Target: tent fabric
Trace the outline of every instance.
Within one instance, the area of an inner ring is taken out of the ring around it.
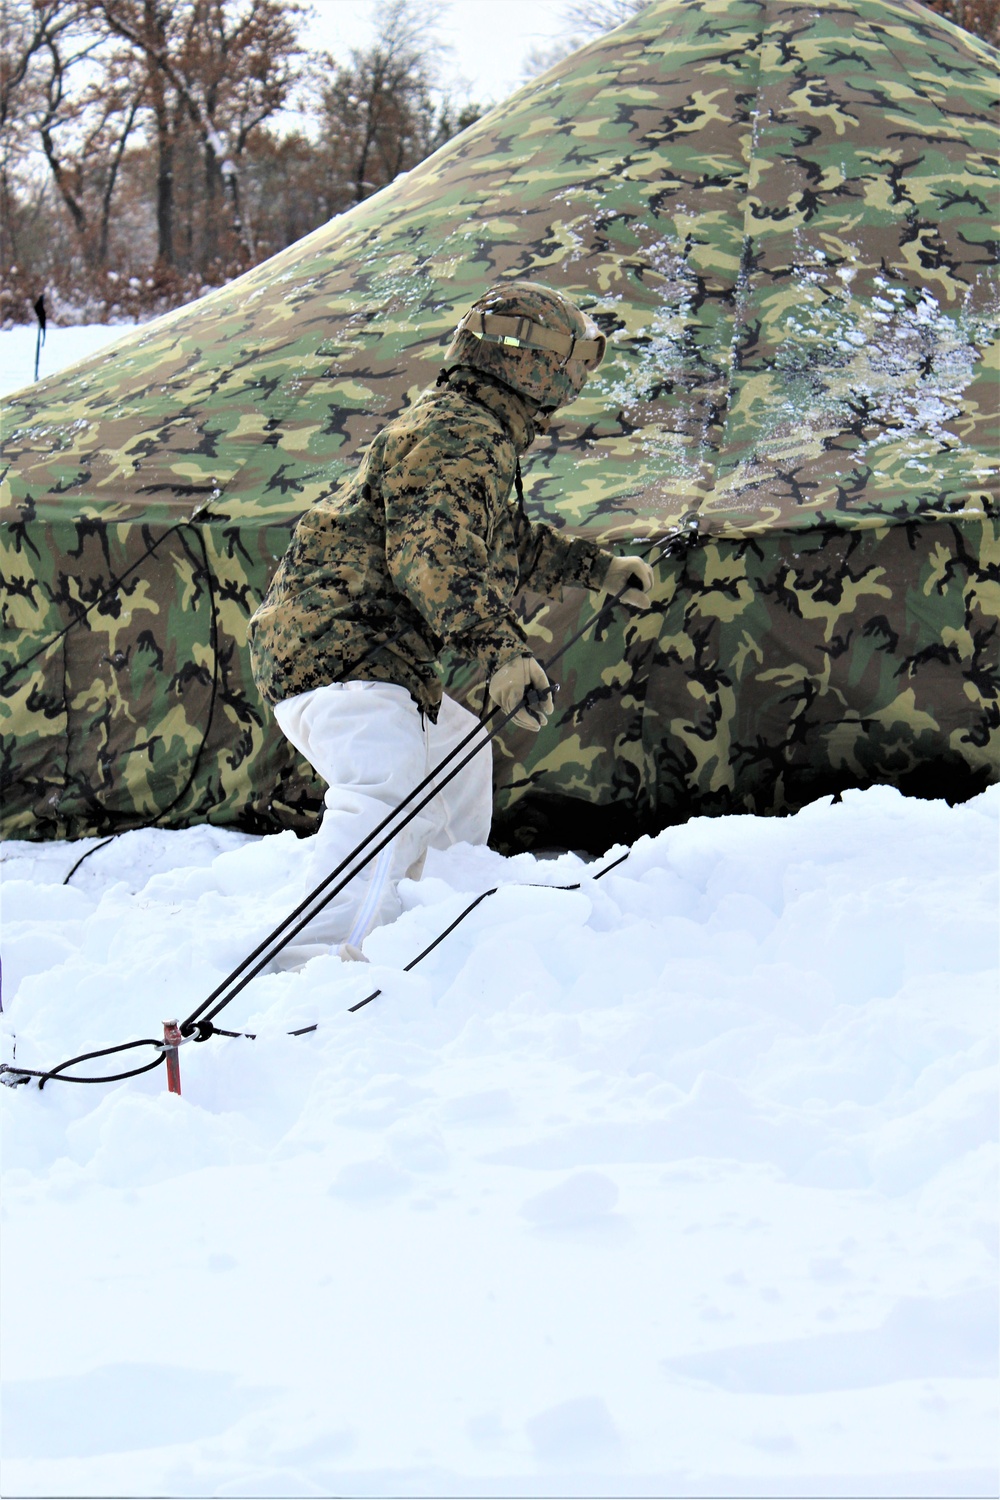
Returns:
[[[657,561],[653,610],[603,625],[562,660],[556,716],[537,738],[506,730],[497,758],[497,823],[507,840],[594,844],[701,812],[787,811],[826,791],[883,780],[926,795],[967,796],[999,774],[1000,507],[995,452],[998,335],[996,53],[910,0],[780,4],[777,0],[661,0],[515,95],[404,178],[221,290],[131,333],[110,350],[7,400],[5,426],[4,622],[14,670],[1,679],[5,832],[30,837],[71,837],[140,825],[208,820],[261,830],[313,824],[322,788],[280,737],[249,676],[244,631],[299,513],[354,467],[375,429],[433,381],[457,317],[501,276],[538,279],[570,294],[608,336],[608,356],[597,377],[532,450],[524,470],[529,514]],[[572,590],[560,604],[525,597],[525,626],[542,659],[586,617],[594,602]],[[448,690],[477,705],[482,686],[453,661]]]

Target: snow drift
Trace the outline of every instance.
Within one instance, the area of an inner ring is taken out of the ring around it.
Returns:
[[[404,916],[369,939],[370,967],[319,958],[299,974],[262,976],[219,1021],[259,1035],[182,1048],[183,1098],[166,1094],[162,1070],[119,1086],[5,1089],[4,1494],[286,1496],[350,1494],[978,1495],[996,1492],[996,909],[998,788],[954,809],[876,788],[781,819],[702,819],[638,843],[622,866],[596,881],[603,860],[512,858],[465,846],[431,854],[425,878],[404,886]],[[283,913],[301,846],[291,833],[259,839],[207,827],[123,834],[61,884],[82,846],[6,846],[3,1056],[33,1067],[157,1029],[163,1017],[186,1013]],[[402,969],[480,890],[501,887],[411,974]],[[378,984],[384,995],[356,1016],[345,1008]],[[284,1033],[315,1020],[319,1030],[296,1040]]]

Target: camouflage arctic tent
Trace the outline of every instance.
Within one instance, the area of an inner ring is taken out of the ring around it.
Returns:
[[[830,789],[882,781],[924,794],[964,797],[997,777],[1000,578],[996,473],[990,462],[996,392],[996,54],[911,1],[663,0],[527,87],[402,180],[222,290],[127,337],[113,349],[8,401],[5,615],[15,666],[0,682],[6,715],[4,829],[15,836],[54,837],[208,820],[256,829],[311,825],[320,789],[285,747],[249,678],[244,630],[298,514],[353,466],[375,426],[431,382],[456,315],[497,276],[530,276],[566,290],[598,319],[611,344],[599,378],[534,449],[526,473],[530,509],[570,529],[659,557],[654,609],[589,637],[561,662],[557,715],[542,735],[507,734],[497,756],[499,827],[511,838],[600,844],[703,811],[787,811]],[[557,606],[525,598],[531,638],[543,659],[593,605],[574,590]],[[478,702],[478,685],[454,668],[452,688]]]

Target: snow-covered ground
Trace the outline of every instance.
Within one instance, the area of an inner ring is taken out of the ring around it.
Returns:
[[[50,326],[40,352],[39,365],[39,379],[44,378],[99,351],[126,336],[134,329],[134,324],[94,324],[62,327]],[[0,331],[0,398],[33,382],[38,329],[36,325],[20,325]]]
[[[370,967],[321,958],[301,973],[261,977],[219,1021],[260,1035],[182,1048],[183,1097],[166,1094],[163,1069],[118,1085],[3,1088],[3,1497],[430,1495],[980,1496],[997,1494],[997,790],[954,810],[876,789],[781,820],[699,820],[639,844],[620,868],[595,881],[605,862],[504,860],[481,849],[434,854],[400,921],[369,938]],[[206,828],[123,835],[62,881],[89,843],[4,846],[2,1059],[48,1066],[82,1050],[157,1032],[164,1018],[187,1013],[290,906],[301,847],[291,834],[264,840]],[[44,376],[124,336],[127,326],[50,328],[40,367]],[[0,332],[0,395],[32,381],[35,329]],[[410,975],[402,969],[480,890],[503,885]],[[384,995],[354,1016],[346,1007],[378,985]],[[316,1020],[320,1030],[295,1040],[284,1032]],[[579,892],[537,889],[582,880]]]
[[[423,880],[405,886],[405,914],[369,938],[370,967],[322,957],[297,974],[261,976],[219,1021],[258,1040],[214,1039],[182,1048],[183,1097],[167,1094],[163,1069],[117,1085],[4,1088],[4,1496],[661,1495],[983,1496],[997,1494],[997,881],[1000,787],[961,807],[905,799],[885,787],[817,803],[790,819],[701,819],[638,844],[618,870],[594,880],[604,861],[504,859],[463,846],[431,856]],[[5,846],[3,1057],[34,1067],[128,1037],[156,1035],[162,1018],[185,1014],[290,906],[301,846],[291,833],[261,840],[208,828],[124,834],[61,883],[85,845]],[[411,974],[402,968],[479,890],[502,885]],[[354,1016],[346,1007],[378,984],[384,995]],[[283,1033],[316,1019],[318,1031],[294,1040]]]

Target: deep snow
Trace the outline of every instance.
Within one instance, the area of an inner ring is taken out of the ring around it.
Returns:
[[[114,344],[132,332],[135,324],[89,324],[76,326],[49,326],[39,357],[39,378],[43,379]],[[0,331],[0,398],[33,383],[38,325],[18,325]]]
[[[166,1095],[162,1070],[116,1086],[3,1089],[3,1496],[303,1496],[341,1494],[988,1495],[997,1494],[997,789],[960,808],[905,800],[886,788],[815,804],[791,820],[702,819],[639,844],[622,867],[595,883],[604,862],[506,860],[480,849],[434,854],[400,921],[369,938],[370,968],[320,959],[301,974],[263,977],[219,1021],[261,1032],[257,1042],[216,1040],[182,1049],[183,1098]],[[30,1066],[138,1035],[191,1008],[287,908],[300,843],[206,829],[125,834],[61,882],[88,843],[4,846],[2,1055]],[[46,375],[128,333],[127,327],[50,329],[40,371]],[[31,381],[35,331],[0,333],[0,394]],[[479,890],[504,885],[411,975],[401,969]],[[385,995],[354,1017],[345,1007],[380,983]],[[316,1019],[321,1030],[294,1041],[283,1032]],[[581,892],[535,889],[579,879]]]
[[[260,1035],[182,1048],[183,1098],[167,1095],[162,1070],[117,1086],[4,1090],[4,1496],[443,1494],[984,1495],[997,1493],[996,968],[999,787],[956,809],[876,788],[781,819],[702,819],[638,843],[622,867],[595,882],[603,861],[512,859],[464,846],[431,855],[423,880],[405,885],[404,916],[369,938],[370,967],[321,957],[299,974],[262,976],[219,1021]],[[61,882],[85,845],[5,846],[3,1056],[31,1066],[136,1035],[190,1009],[288,907],[301,844],[289,833],[261,840],[208,828],[126,833]],[[401,969],[481,889],[502,886],[410,975]],[[345,1007],[378,984],[384,996],[354,1016]],[[284,1031],[315,1020],[318,1032],[293,1040]],[[578,879],[579,892],[536,889]]]

